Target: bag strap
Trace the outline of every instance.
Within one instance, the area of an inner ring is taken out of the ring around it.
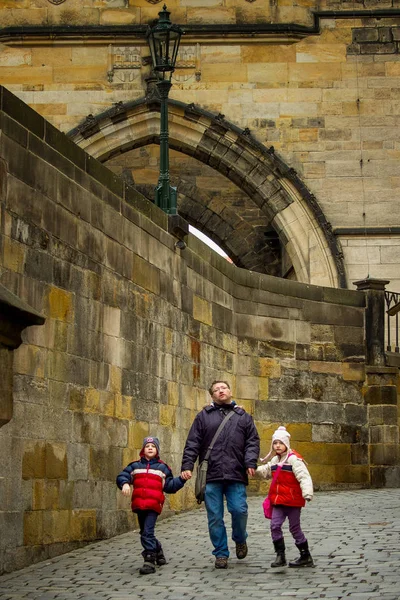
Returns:
[[[233,408],[225,417],[221,423],[220,424],[214,436],[213,437],[211,442],[206,453],[204,460],[208,460],[213,447],[222,430],[229,419],[233,416],[234,410]]]
[[[284,463],[282,463],[277,465],[277,468],[274,473],[272,477],[272,481],[276,481],[277,477],[278,477],[280,472],[282,468]],[[288,454],[284,462],[286,462],[288,458],[294,454],[293,452],[292,452]]]

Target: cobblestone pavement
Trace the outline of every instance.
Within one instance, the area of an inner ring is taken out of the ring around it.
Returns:
[[[229,597],[242,600],[286,598],[305,600],[318,598],[364,600],[400,600],[400,489],[318,492],[313,500],[302,512],[302,527],[308,538],[315,564],[315,568],[272,570],[269,565],[274,556],[268,528],[269,522],[263,518],[260,498],[249,498],[249,553],[246,559],[237,561],[233,545],[228,570],[215,570],[208,535],[204,508],[174,516],[158,522],[157,535],[163,543],[168,564],[158,568],[155,574],[140,577],[138,570],[142,563],[138,533],[134,532],[96,543],[48,561],[0,577],[0,600],[7,600],[81,600],[134,600],[144,598],[152,600],[216,600]],[[288,530],[286,534],[287,558],[294,559],[298,554]]]

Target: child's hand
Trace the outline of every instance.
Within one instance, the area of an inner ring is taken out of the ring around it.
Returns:
[[[307,496],[303,498],[308,502],[309,502],[313,499],[312,498],[311,496]]]
[[[125,496],[129,496],[131,492],[130,487],[131,486],[127,483],[125,483],[122,488],[122,494]]]
[[[186,471],[182,471],[181,474],[182,479],[184,479],[186,481],[190,479],[191,479],[192,475],[192,471],[188,470],[184,470]]]

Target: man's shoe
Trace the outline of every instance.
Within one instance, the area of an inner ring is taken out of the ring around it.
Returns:
[[[247,543],[245,542],[243,543],[236,543],[236,555],[238,559],[243,559],[247,556],[248,550]]]
[[[228,558],[226,557],[216,557],[215,562],[215,568],[218,569],[227,569],[228,565]]]
[[[156,556],[156,563],[158,566],[162,566],[167,564],[167,562],[164,554],[162,549],[161,549],[157,551]]]

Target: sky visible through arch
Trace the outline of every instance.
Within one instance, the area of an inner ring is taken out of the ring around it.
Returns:
[[[189,225],[189,229],[190,233],[191,233],[197,237],[206,244],[212,249],[228,260],[229,262],[233,262],[231,260],[225,252],[214,242],[207,236],[206,235],[195,228],[193,226]]]

